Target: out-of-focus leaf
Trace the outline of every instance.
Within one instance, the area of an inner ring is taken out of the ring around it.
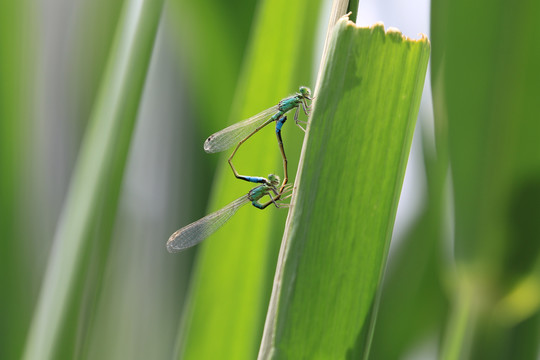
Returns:
[[[59,221],[50,258],[25,349],[25,359],[46,359],[62,357],[75,357],[77,328],[80,324],[77,320],[77,313],[84,314],[84,281],[92,277],[99,277],[103,268],[97,267],[97,273],[91,272],[93,263],[89,261],[96,250],[107,246],[115,212],[118,194],[146,73],[153,47],[155,35],[163,1],[145,1],[129,0],[124,3],[124,7],[98,97],[81,149],[61,217]]]
[[[479,1],[475,2],[438,0],[432,3],[433,67],[433,88],[435,111],[445,115],[436,119],[442,136],[447,136],[450,163],[455,213],[455,251],[457,270],[453,292],[456,299],[446,334],[442,357],[501,359],[512,352],[513,343],[508,340],[514,332],[512,323],[497,317],[504,313],[494,311],[494,306],[524,277],[537,270],[540,257],[540,153],[538,145],[540,126],[537,103],[540,86],[540,70],[537,65],[540,61],[540,29],[536,24],[536,16],[540,11],[540,2],[530,0],[512,4],[502,1]],[[538,309],[530,308],[530,316],[536,314]],[[537,294],[535,299],[529,299],[540,305]]]
[[[268,208],[262,212],[249,205],[240,210],[225,226],[201,245],[193,278],[189,305],[186,309],[180,335],[179,349],[184,359],[253,359],[256,355],[260,342],[281,235],[285,212],[274,208]],[[259,5],[250,37],[249,46],[232,108],[231,122],[238,122],[276,104],[281,99],[298,90],[300,85],[310,86],[315,32],[321,2],[304,0],[292,2],[280,1],[263,1]],[[270,173],[282,174],[281,156],[277,145],[274,125],[270,125],[253,137],[240,148],[234,160],[235,167],[242,175],[265,176]],[[216,210],[249,191],[254,185],[235,179],[227,163],[228,152],[220,157],[221,166],[216,177],[213,193],[211,210]],[[284,146],[289,159],[289,173],[292,180],[303,132],[295,126],[292,116],[282,129]],[[228,126],[225,116],[221,128]]]
[[[238,83],[238,79],[241,69],[242,60],[249,37],[257,1],[241,0],[222,1],[216,0],[203,0],[197,1],[175,0],[167,4],[170,10],[167,14],[171,21],[174,36],[177,40],[177,50],[179,59],[185,64],[189,71],[185,74],[188,98],[196,107],[197,123],[206,136],[218,130],[228,119],[234,94],[233,90]]]
[[[25,333],[30,316],[32,300],[28,289],[33,277],[28,268],[29,260],[25,257],[26,243],[20,240],[27,237],[28,219],[23,213],[23,200],[25,193],[29,141],[31,109],[29,105],[34,101],[32,83],[34,54],[32,48],[35,43],[31,36],[35,28],[29,1],[0,2],[0,186],[0,232],[2,239],[0,246],[0,358],[7,359],[19,358],[24,342]]]

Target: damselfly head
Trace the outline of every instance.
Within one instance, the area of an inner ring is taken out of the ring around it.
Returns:
[[[276,175],[272,174],[269,174],[268,177],[268,179],[271,185],[275,187],[279,185],[280,181],[280,177]]]
[[[305,98],[309,99],[311,96],[311,92],[309,88],[304,86],[301,86],[299,90],[300,94]]]

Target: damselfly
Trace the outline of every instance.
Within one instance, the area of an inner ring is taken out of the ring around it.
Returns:
[[[307,122],[298,120],[300,106],[308,116],[312,106],[307,102],[312,100],[310,88],[302,86],[296,94],[281,100],[278,104],[250,118],[230,126],[208,137],[204,144],[204,150],[208,153],[214,153],[223,151],[236,144],[235,148],[228,160],[230,166],[236,178],[255,183],[265,183],[266,178],[247,176],[238,174],[232,162],[234,156],[241,145],[253,135],[270,123],[276,121],[276,132],[278,143],[283,159],[284,175],[284,179],[279,191],[281,193],[288,181],[288,177],[287,160],[284,149],[281,134],[281,128],[287,119],[284,115],[292,109],[296,109],[294,117],[295,122],[305,133],[305,129],[300,123],[306,124]]]
[[[280,182],[280,178],[276,175],[270,174],[267,179],[263,178],[265,182],[249,191],[248,193],[227,205],[223,208],[200,219],[178,230],[170,236],[167,242],[167,248],[170,253],[179,252],[196,245],[211,235],[227,222],[237,211],[241,207],[249,202],[258,209],[264,209],[272,203],[278,208],[283,207],[288,207],[288,204],[282,204],[277,202],[284,192],[278,194],[277,187]],[[271,198],[268,202],[261,204],[259,200],[267,195]],[[273,192],[275,197],[271,196]]]

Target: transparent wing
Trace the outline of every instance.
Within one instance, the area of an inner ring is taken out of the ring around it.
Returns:
[[[167,248],[170,253],[182,251],[199,243],[211,235],[229,220],[237,211],[241,207],[250,201],[247,194],[243,196],[227,205],[223,208],[200,219],[178,230],[170,236],[167,242]]]
[[[226,150],[239,142],[278,111],[278,104],[257,114],[243,121],[234,124],[208,137],[204,144],[204,150],[208,153],[214,153]]]

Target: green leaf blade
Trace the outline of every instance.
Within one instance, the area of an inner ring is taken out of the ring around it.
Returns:
[[[300,177],[297,181],[297,191],[294,208],[289,217],[289,233],[285,235],[285,261],[282,274],[275,282],[282,284],[275,294],[279,297],[276,319],[267,321],[265,332],[267,336],[261,351],[262,358],[342,358],[353,353],[355,357],[367,354],[372,328],[371,316],[377,305],[376,296],[384,267],[417,113],[429,55],[429,42],[424,38],[418,41],[404,39],[378,25],[372,28],[358,28],[342,19],[336,27],[333,42],[311,120]]]

